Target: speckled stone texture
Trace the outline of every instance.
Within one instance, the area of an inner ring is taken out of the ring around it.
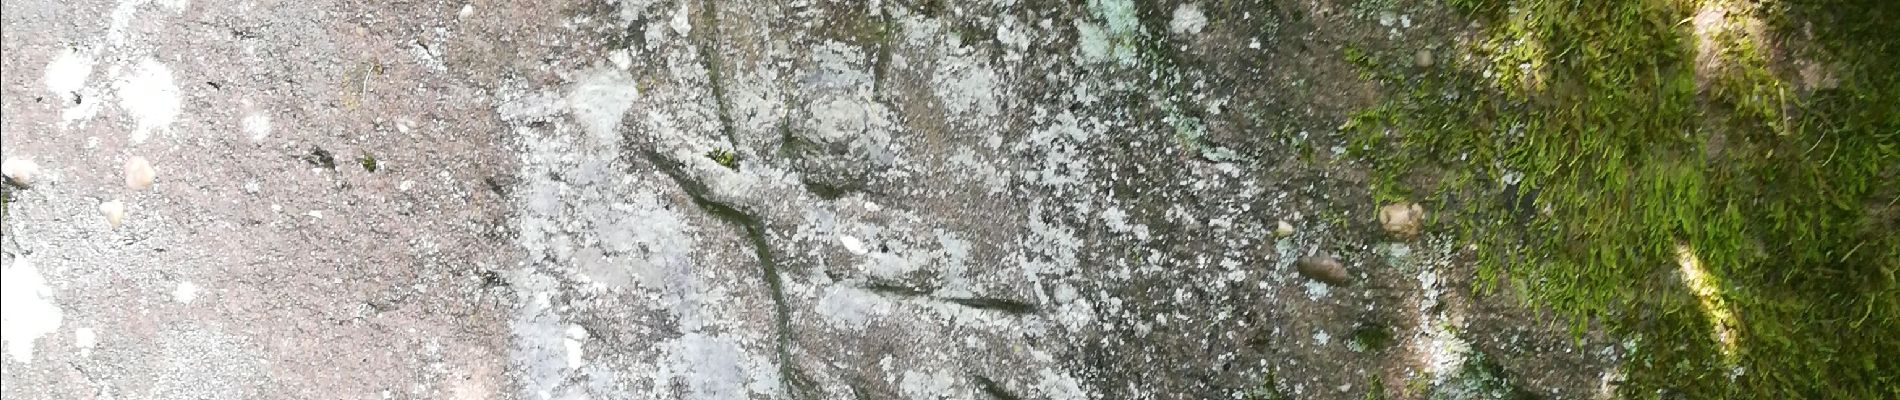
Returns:
[[[1425,226],[1416,237],[1384,234],[1361,167],[1346,159],[1334,128],[1375,93],[1337,55],[1340,42],[1428,43],[1466,26],[1434,6],[1390,4],[1374,10],[1303,0],[1256,2],[1004,1],[368,1],[6,0],[0,80],[4,157],[38,164],[32,186],[7,188],[5,231],[5,398],[302,399],[1133,399],[1422,397],[1460,374],[1471,352],[1491,352],[1522,390],[1562,399],[1594,397],[1618,353],[1533,317],[1467,317],[1514,300],[1472,296],[1462,247]],[[1354,285],[1332,286],[1299,275],[1294,260],[1319,251],[1334,255]],[[155,172],[144,189],[127,188],[128,161],[138,157]],[[112,201],[122,210],[116,229],[100,211]],[[1404,17],[1404,27],[1380,23],[1385,12]]]

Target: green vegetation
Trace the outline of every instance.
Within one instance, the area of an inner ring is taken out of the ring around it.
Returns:
[[[1350,336],[1348,347],[1356,351],[1371,351],[1376,352],[1385,349],[1392,341],[1393,335],[1389,328],[1383,325],[1375,324],[1363,324],[1355,329]]]
[[[1378,375],[1372,375],[1370,378],[1369,387],[1366,392],[1361,398],[1364,400],[1386,400],[1385,389],[1382,378]]]
[[[723,149],[714,149],[707,152],[705,156],[718,164],[727,168],[737,170],[739,159],[737,154],[731,150]]]
[[[1275,375],[1272,371],[1268,371],[1261,379],[1262,381],[1260,386],[1245,393],[1242,398],[1246,400],[1283,400],[1292,398],[1281,391],[1275,382]]]
[[[377,160],[373,155],[367,152],[363,152],[358,159],[359,164],[368,172],[372,173],[378,171],[379,167]]]
[[[1621,391],[1641,398],[1676,392],[1691,398],[1900,398],[1900,391],[1900,219],[1900,42],[1900,2],[1881,0],[1661,0],[1618,2],[1454,0],[1450,4],[1485,24],[1480,42],[1459,44],[1479,62],[1427,71],[1404,62],[1410,51],[1350,51],[1342,56],[1391,88],[1411,89],[1355,117],[1345,126],[1352,150],[1373,167],[1379,203],[1402,198],[1423,200],[1444,212],[1439,223],[1477,246],[1479,285],[1485,291],[1508,290],[1582,329],[1592,321],[1636,343]],[[1805,72],[1806,59],[1820,67]]]

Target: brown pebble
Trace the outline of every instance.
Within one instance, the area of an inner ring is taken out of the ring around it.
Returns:
[[[1334,285],[1344,285],[1350,282],[1351,278],[1341,262],[1324,252],[1302,257],[1296,262],[1297,271],[1305,277]]]
[[[1414,62],[1417,67],[1426,68],[1432,67],[1435,62],[1433,54],[1429,49],[1419,49],[1415,54]]]
[[[142,190],[150,188],[155,179],[156,171],[148,160],[141,156],[133,156],[127,160],[124,167],[125,181],[128,188],[135,190]]]

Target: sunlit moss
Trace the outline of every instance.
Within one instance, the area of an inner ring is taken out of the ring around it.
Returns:
[[[1887,338],[1900,331],[1900,294],[1894,281],[1900,262],[1895,198],[1900,196],[1900,103],[1899,25],[1886,20],[1900,14],[1900,3],[1867,0],[1758,2],[1738,0],[1606,2],[1459,0],[1450,4],[1482,22],[1483,36],[1459,47],[1475,60],[1437,75],[1415,76],[1396,66],[1397,55],[1365,54],[1368,74],[1406,92],[1355,116],[1346,127],[1353,151],[1373,166],[1377,199],[1438,199],[1451,227],[1476,246],[1481,288],[1513,291],[1583,328],[1593,321],[1640,344],[1629,358],[1626,394],[1682,393],[1691,398],[1747,397],[1768,394],[1831,398],[1890,398],[1900,394],[1900,342]],[[1832,67],[1839,85],[1802,88],[1792,78],[1791,55]]]

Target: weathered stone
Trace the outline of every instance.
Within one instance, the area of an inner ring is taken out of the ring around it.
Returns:
[[[1429,49],[1421,49],[1414,53],[1413,61],[1415,66],[1422,68],[1427,68],[1431,67],[1435,64],[1434,53]]]
[[[1295,228],[1288,222],[1284,220],[1281,220],[1277,222],[1274,232],[1273,232],[1276,237],[1287,237],[1295,233]]]
[[[156,171],[148,160],[141,156],[133,156],[126,161],[124,168],[124,177],[126,186],[131,189],[136,190],[142,190],[150,188],[155,179]]]
[[[99,211],[111,228],[116,229],[121,226],[126,211],[123,202],[117,200],[104,202],[99,205]]]
[[[33,161],[24,159],[8,158],[4,162],[0,162],[0,174],[4,174],[7,180],[12,183],[19,186],[29,186],[39,171],[38,165]]]
[[[1326,252],[1321,252],[1302,257],[1296,262],[1297,271],[1305,277],[1334,285],[1345,285],[1351,283],[1351,276],[1340,261]]]
[[[1378,214],[1378,219],[1385,231],[1400,238],[1410,238],[1415,237],[1420,233],[1424,215],[1423,207],[1417,203],[1399,202],[1381,207]]]

